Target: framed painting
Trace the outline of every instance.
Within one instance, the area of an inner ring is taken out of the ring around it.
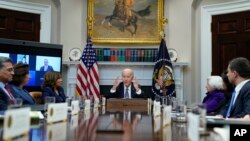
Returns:
[[[163,29],[164,22],[166,22],[163,17],[163,0],[88,0],[88,16],[87,20],[88,36],[91,37],[94,43],[154,43],[152,44],[160,43],[161,37],[160,33]]]

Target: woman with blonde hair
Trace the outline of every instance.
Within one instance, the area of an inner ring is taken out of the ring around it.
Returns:
[[[202,103],[206,106],[206,109],[208,114],[211,113],[216,112],[220,105],[225,99],[224,90],[224,86],[223,79],[219,76],[210,76],[207,78],[207,82],[206,89],[207,89],[206,98],[205,96]]]
[[[51,97],[55,97],[55,102],[58,103],[65,102],[66,100],[66,95],[65,97],[64,91],[62,87],[62,81],[63,83],[62,77],[60,73],[56,71],[48,71],[44,76],[44,80],[42,86],[42,98],[44,103],[45,97],[49,96]]]

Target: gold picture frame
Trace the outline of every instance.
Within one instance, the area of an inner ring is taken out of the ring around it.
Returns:
[[[163,26],[167,21],[163,17],[163,10],[164,0],[127,0],[130,1],[134,1],[131,10],[125,9],[124,2],[126,1],[124,0],[88,0],[88,13],[87,24],[88,36],[91,37],[93,43],[135,43],[156,44],[160,43],[161,37],[160,32],[163,31]],[[121,6],[121,1],[124,3]]]

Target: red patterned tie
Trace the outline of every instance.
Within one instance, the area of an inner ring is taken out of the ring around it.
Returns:
[[[8,86],[6,84],[4,88],[7,90],[9,98],[13,100],[15,99],[10,91]]]

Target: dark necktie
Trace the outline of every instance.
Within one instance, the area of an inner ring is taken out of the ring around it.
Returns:
[[[229,118],[230,117],[231,109],[232,111],[233,101],[234,101],[236,92],[234,91],[233,90],[232,97],[230,103],[230,104],[227,111],[226,118]]]
[[[124,93],[124,98],[129,98],[128,86],[127,88],[126,86],[125,95]]]

